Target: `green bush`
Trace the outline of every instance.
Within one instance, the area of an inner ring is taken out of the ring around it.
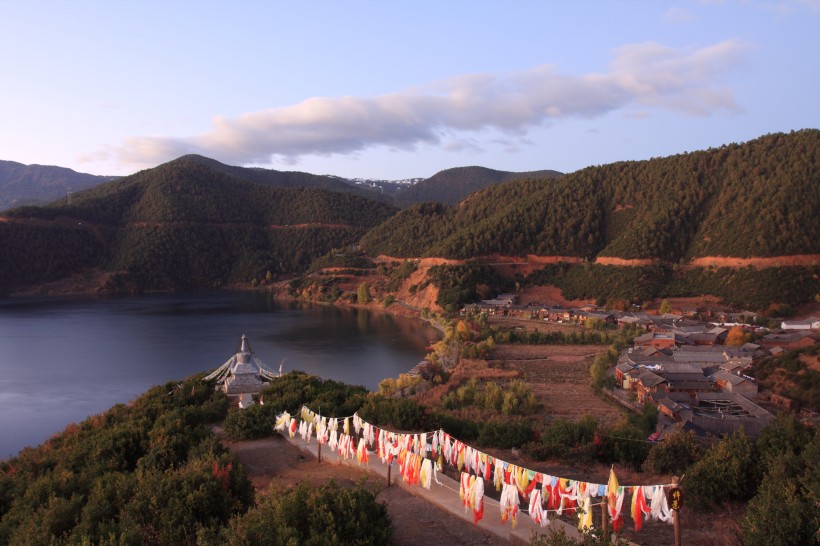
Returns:
[[[344,489],[332,481],[319,487],[315,487],[302,483],[289,490],[274,489],[263,496],[258,505],[242,515],[234,517],[222,534],[223,543],[230,545],[266,545],[277,546],[335,544],[390,544],[393,530],[386,506],[375,501],[375,496],[361,484],[352,489]]]
[[[554,457],[567,459],[582,454],[587,454],[595,438],[597,423],[593,417],[587,415],[576,421],[564,419],[558,419],[549,424],[542,433],[539,441],[530,443],[525,446],[525,451],[537,460],[543,460]]]
[[[487,421],[480,426],[477,440],[478,446],[500,449],[508,449],[521,447],[531,440],[533,433],[531,425],[523,421]]]
[[[688,495],[692,500],[692,505],[702,509],[721,504],[725,501],[744,501],[750,499],[754,494],[762,476],[755,444],[741,429],[709,450],[706,454],[687,471],[684,484]]]
[[[424,428],[423,413],[423,408],[413,400],[405,398],[389,398],[379,395],[370,395],[359,411],[359,415],[365,420],[373,424],[393,430],[410,431],[416,431]]]
[[[229,411],[223,425],[226,433],[232,440],[247,440],[260,438],[269,436],[273,434],[273,428],[278,410],[270,404],[264,405],[254,405],[244,409],[234,408]]]
[[[663,441],[652,446],[646,458],[645,469],[650,472],[658,474],[682,475],[693,464],[700,458],[703,451],[695,438],[694,433],[681,430],[666,437]]]
[[[259,393],[264,402],[265,406],[271,406],[276,412],[287,411],[292,414],[296,414],[304,404],[317,413],[321,408],[321,414],[329,416],[345,416],[354,414],[364,403],[368,394],[368,390],[361,386],[354,386],[332,380],[327,380],[299,371],[291,371],[273,381]]]

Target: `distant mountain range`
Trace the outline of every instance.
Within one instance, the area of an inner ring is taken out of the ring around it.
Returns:
[[[498,171],[481,167],[464,167],[448,169],[440,172],[429,178],[415,178],[396,180],[350,179],[331,175],[318,175],[296,171],[280,171],[271,169],[231,166],[201,155],[191,154],[178,158],[202,165],[241,180],[282,188],[310,188],[349,193],[366,197],[401,207],[424,201],[436,201],[453,205],[469,194],[493,184],[510,180],[534,177],[556,177],[562,174],[556,171],[516,172]],[[10,161],[0,161],[0,211],[26,205],[43,205],[66,196],[70,193],[93,187],[118,177],[89,175],[60,167],[21,164]]]
[[[17,162],[0,160],[0,210],[26,205],[37,205],[44,204],[66,196],[71,192],[75,192],[92,187],[115,178],[110,176],[99,176],[77,172],[64,167],[37,165],[25,165]]]

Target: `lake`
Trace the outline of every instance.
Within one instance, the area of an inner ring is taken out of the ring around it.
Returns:
[[[437,331],[422,321],[365,310],[279,301],[262,292],[221,292],[202,294],[149,295],[131,298],[92,300],[31,298],[21,299],[0,299],[0,460],[15,454],[26,445],[37,445],[72,422],[78,422],[117,403],[128,402],[152,386],[218,367],[238,350],[241,335],[246,333],[254,353],[274,371],[284,359],[283,371],[296,369],[373,389],[386,377],[396,377],[414,367],[425,355],[425,347],[441,337]]]

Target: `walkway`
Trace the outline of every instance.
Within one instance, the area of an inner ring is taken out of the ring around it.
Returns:
[[[459,496],[459,483],[443,474],[437,476],[442,485],[433,482],[429,491],[418,485],[406,485],[399,474],[398,465],[394,464],[391,473],[391,487],[399,486],[462,519],[472,522],[473,516],[471,510],[465,511]],[[516,528],[513,530],[510,522],[502,524],[498,502],[485,496],[484,516],[477,526],[513,544],[529,544],[530,538],[533,532],[547,533],[549,528],[542,528],[534,523],[526,512],[519,511]],[[387,466],[374,454],[369,454],[369,464],[361,465],[354,459],[345,460],[325,444],[321,449],[322,462],[333,464],[344,464],[365,469],[387,479]],[[304,442],[298,434],[290,439],[286,433],[281,435],[305,452],[318,458],[318,445],[315,439],[309,442]],[[580,535],[576,527],[556,519],[551,525],[563,526],[568,536],[579,539]],[[522,501],[521,510],[527,508]]]

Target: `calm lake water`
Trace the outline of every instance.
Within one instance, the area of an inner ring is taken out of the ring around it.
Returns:
[[[0,299],[0,459],[6,458],[28,445],[37,445],[72,422],[77,422],[121,402],[127,402],[154,385],[218,367],[238,350],[240,335],[246,334],[256,355],[275,371],[284,358],[283,371],[298,369],[321,376],[375,389],[380,380],[408,371],[424,357],[426,345],[440,337],[436,331],[421,321],[361,310],[275,301],[262,293],[217,293],[209,294],[162,295],[102,300]]]

